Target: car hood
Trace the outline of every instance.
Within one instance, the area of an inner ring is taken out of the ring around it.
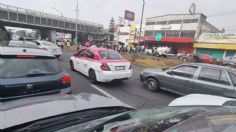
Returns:
[[[176,99],[172,101],[169,105],[170,106],[200,106],[198,105],[205,106],[222,106],[225,102],[230,101],[235,101],[236,99],[229,98],[217,96],[212,95],[196,94],[189,94],[191,95],[187,95]]]
[[[123,106],[127,107],[127,105],[117,100],[98,95],[87,93],[79,93],[81,94],[73,95],[60,95],[42,96],[36,97],[17,100],[14,101],[4,102],[0,104],[0,130],[1,130],[29,122],[45,118],[59,115],[73,112],[85,110],[89,109],[106,107]]]

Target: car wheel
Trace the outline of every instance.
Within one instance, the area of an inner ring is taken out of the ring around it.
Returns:
[[[73,71],[75,71],[73,61],[70,61],[70,69]]]
[[[89,70],[89,78],[92,83],[97,83],[96,74],[94,70]]]
[[[156,79],[152,78],[148,78],[146,81],[145,87],[150,91],[157,91],[159,88],[159,83]]]

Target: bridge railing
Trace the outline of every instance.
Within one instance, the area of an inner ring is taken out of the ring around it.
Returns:
[[[38,17],[50,19],[54,19],[63,21],[67,22],[71,22],[75,24],[83,24],[89,26],[95,26],[103,28],[103,25],[87,21],[81,20],[77,20],[72,18],[64,17],[57,15],[52,14],[38,11],[30,10],[31,9],[26,9],[18,7],[14,7],[14,6],[7,5],[0,3],[0,8],[7,11],[10,11],[23,14],[28,15],[36,16]]]

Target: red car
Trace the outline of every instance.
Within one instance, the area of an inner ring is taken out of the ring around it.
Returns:
[[[216,58],[214,58],[210,56],[205,54],[200,54],[202,55],[191,55],[187,57],[187,60],[191,62],[196,62],[205,63],[212,64],[216,64],[217,62]]]

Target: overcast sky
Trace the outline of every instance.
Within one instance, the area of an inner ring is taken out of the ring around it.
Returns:
[[[235,6],[236,4],[236,0],[146,0],[145,13],[145,18],[150,17],[169,14],[182,13],[188,13],[188,10],[192,2],[196,3],[197,7],[197,11],[209,16],[207,20],[211,23],[219,28],[219,29],[224,28],[229,32],[236,32],[236,10]],[[136,13],[136,21],[139,22],[140,20],[142,4],[142,0],[79,0],[79,19],[95,22],[102,24],[106,27],[108,27],[111,17],[114,17],[117,23],[119,15],[123,17],[124,10],[128,10],[132,11]],[[1,3],[7,4],[19,7],[56,14],[59,14],[51,8],[53,7],[56,8],[62,12],[65,16],[75,18],[76,0],[0,0]]]

